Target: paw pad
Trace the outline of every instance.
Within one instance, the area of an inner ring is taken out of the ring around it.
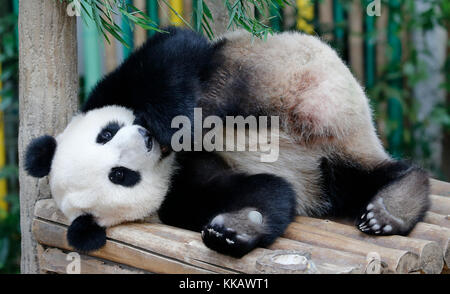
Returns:
[[[384,205],[382,197],[368,204],[365,211],[358,220],[357,226],[359,230],[363,232],[368,234],[381,235],[388,235],[397,234],[402,231],[402,220],[396,217],[389,213]]]
[[[235,213],[227,213],[218,215],[213,218],[210,223],[205,226],[201,232],[201,234],[204,244],[209,248],[224,254],[230,255],[236,257],[241,257],[256,247],[262,235],[262,229],[263,217],[261,213],[255,210],[246,209]]]

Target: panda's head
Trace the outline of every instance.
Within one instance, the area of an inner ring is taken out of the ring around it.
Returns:
[[[55,138],[47,135],[34,139],[27,148],[24,167],[31,176],[42,177],[48,175],[52,195],[58,206],[71,223],[68,232],[68,243],[80,251],[89,251],[102,247],[106,240],[105,228],[119,223],[143,218],[155,212],[160,206],[167,192],[174,163],[174,155],[163,156],[160,146],[146,129],[134,123],[135,117],[129,109],[117,106],[108,106],[75,116],[63,132]]]

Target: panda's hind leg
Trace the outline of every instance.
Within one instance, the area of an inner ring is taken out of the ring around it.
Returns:
[[[321,167],[324,193],[329,197],[332,207],[330,214],[340,217],[355,217],[357,229],[367,234],[382,235],[406,235],[413,229],[416,223],[422,219],[429,206],[429,181],[428,174],[420,168],[401,161],[387,160],[371,168],[365,167],[353,162],[333,159],[322,159]]]
[[[363,232],[368,234],[383,235],[390,235],[394,234],[403,235],[407,234],[412,230],[416,223],[422,219],[429,205],[429,183],[428,176],[422,169],[415,167],[410,167],[401,176],[380,189],[377,193],[364,209],[361,215],[357,221],[358,228]]]

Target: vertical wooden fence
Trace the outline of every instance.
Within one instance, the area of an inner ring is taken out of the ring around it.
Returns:
[[[44,0],[38,1],[20,0],[19,5],[19,112],[20,118],[18,146],[20,156],[31,139],[44,134],[54,135],[63,130],[78,107],[78,82],[77,59],[76,18],[67,16],[66,5],[54,0]],[[21,222],[20,223],[22,239],[21,260],[21,273],[36,273],[40,269],[37,260],[37,244],[31,232],[32,219],[35,202],[39,199],[50,197],[47,179],[38,180],[25,174],[21,158],[19,159],[20,197]]]

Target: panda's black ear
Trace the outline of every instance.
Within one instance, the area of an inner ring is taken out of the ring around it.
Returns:
[[[96,250],[104,246],[106,242],[106,229],[98,225],[95,221],[93,216],[89,214],[85,214],[78,217],[72,222],[68,229],[67,235],[67,239],[70,246],[81,252],[88,252]]]
[[[52,162],[57,145],[57,143],[54,137],[47,135],[46,135],[33,139],[27,147],[25,155],[24,164],[24,168],[31,176],[39,178],[43,177],[49,174],[51,167]]]

